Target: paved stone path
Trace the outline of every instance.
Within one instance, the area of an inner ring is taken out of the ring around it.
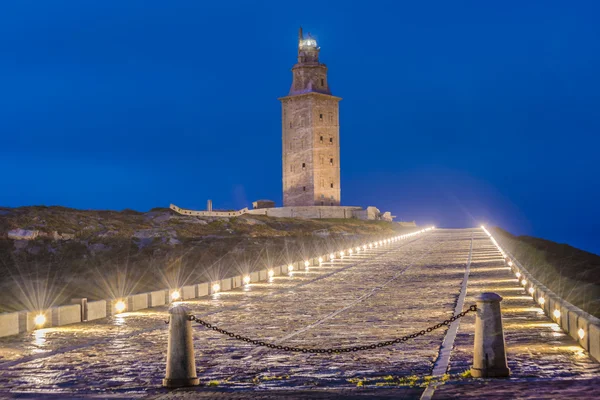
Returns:
[[[482,291],[496,291],[504,297],[502,304],[511,378],[493,381],[468,379],[460,376],[470,366],[474,317],[471,313],[461,321],[450,360],[450,380],[434,390],[433,399],[468,395],[495,385],[509,398],[513,386],[521,398],[527,398],[524,387],[537,388],[530,393],[544,399],[542,387],[555,394],[564,392],[565,382],[575,382],[584,389],[596,383],[600,368],[576,343],[544,315],[520,286],[487,236],[479,229],[438,230],[317,267],[276,278],[270,283],[254,284],[247,288],[186,302],[196,315],[225,329],[265,341],[300,347],[334,347],[369,344],[402,336],[422,330],[451,316],[458,298],[470,252],[471,262],[464,308],[474,303],[473,296]],[[30,334],[0,339],[0,397],[39,398],[43,393],[46,397],[153,398],[169,399],[205,397],[238,398],[329,398],[355,396],[419,398],[430,375],[446,333],[441,329],[402,344],[363,352],[332,355],[286,353],[254,347],[197,326],[194,331],[198,375],[205,387],[168,392],[160,388],[166,361],[166,307],[140,312],[128,313],[99,322],[39,330]]]

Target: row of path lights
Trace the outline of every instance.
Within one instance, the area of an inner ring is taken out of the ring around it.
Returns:
[[[339,255],[342,259],[346,256],[352,256],[354,253],[359,254],[361,249],[365,251],[368,249],[376,248],[380,246],[393,243],[411,236],[432,230],[435,227],[430,227],[410,234],[402,235],[391,238],[357,246],[355,249],[351,248],[338,251]],[[336,258],[335,251],[327,256],[322,256],[318,257],[319,266],[323,264],[325,258],[329,258],[332,263]],[[251,282],[251,277],[247,274],[243,279],[244,286],[249,286]],[[292,276],[295,268],[293,264],[289,264],[287,268],[290,276]],[[269,269],[268,274],[269,282],[272,282],[274,275],[274,270]],[[218,293],[220,289],[220,285],[216,282],[213,286],[213,293]],[[309,270],[310,266],[310,262],[305,259],[304,264],[305,270]]]
[[[528,281],[523,276],[515,264],[501,247],[495,239],[491,234],[484,226],[481,227],[497,248],[499,250],[506,262],[509,267],[514,268],[516,277],[520,282],[526,289]],[[527,291],[532,297],[535,303],[535,292],[536,288],[531,282]],[[552,316],[554,317],[557,323],[560,321],[561,313],[559,309],[554,309],[552,312]],[[537,302],[542,310],[546,302],[544,296],[538,296]],[[584,329],[580,328],[577,333],[580,339],[583,340],[586,333]]]
[[[341,250],[337,252],[342,259],[346,256],[352,256],[356,251],[357,255],[362,250],[372,249],[396,242],[409,237],[435,229],[435,227],[430,227],[419,231],[402,235],[396,236],[392,238],[366,243],[361,246],[357,246],[355,250],[351,248],[346,250]],[[38,312],[33,319],[34,324],[39,328],[43,327],[47,323],[47,318],[44,312]],[[118,299],[113,304],[114,310],[117,314],[121,314],[127,310],[127,304],[123,299]],[[331,263],[336,259],[335,252],[328,255],[322,256],[318,258],[319,264],[321,266],[327,257]],[[177,289],[170,293],[171,301],[176,302],[181,299],[181,291]],[[211,286],[213,294],[221,292],[221,284],[215,283]],[[268,275],[269,282],[272,282],[276,272],[270,269]],[[243,280],[245,286],[250,285],[250,276],[246,275]],[[307,260],[303,262],[305,269],[308,270],[311,263]],[[294,271],[294,265],[291,264],[287,267],[290,274]]]
[[[342,259],[346,256],[351,256],[355,253],[358,254],[361,250],[366,251],[369,249],[377,248],[389,244],[435,229],[435,227],[430,227],[412,233],[396,236],[392,238],[377,241],[363,244],[358,246],[354,249],[341,250],[337,252]],[[39,328],[43,327],[47,321],[46,313],[40,312],[34,316],[33,323]],[[127,308],[126,302],[122,299],[118,299],[113,303],[114,311],[118,314],[125,312]],[[328,259],[332,263],[336,258],[336,251],[327,255],[321,256],[317,259],[320,266]],[[181,298],[181,291],[178,288],[170,293],[171,302],[178,302]],[[215,283],[211,286],[213,295],[221,291],[221,287],[219,283]],[[243,279],[244,286],[249,286],[251,282],[250,276],[246,275]],[[271,283],[275,275],[274,270],[270,269],[268,272],[268,279]],[[294,265],[289,263],[288,268],[290,275],[294,270]],[[308,270],[311,263],[307,260],[304,263],[305,269]]]
[[[476,297],[477,305],[477,315],[475,327],[473,362],[471,372],[474,377],[509,377],[510,371],[507,365],[500,307],[501,297],[494,293],[483,293]],[[196,373],[191,324],[194,318],[185,307],[177,306],[170,310],[170,318],[166,376],[163,382],[163,386],[171,388],[199,385],[199,380]],[[389,244],[398,240],[398,238],[377,242],[373,246]],[[343,250],[338,252],[342,258],[345,252]],[[347,251],[350,256],[352,251]]]
[[[193,345],[192,341],[191,324],[192,320],[187,309],[182,306],[177,306],[170,309],[170,317],[166,376],[163,382],[163,386],[172,388],[199,385],[199,380],[196,374]],[[346,255],[351,256],[356,252],[357,255],[361,250],[366,251],[370,249],[384,246],[412,236],[432,230],[435,227],[431,227],[409,234],[401,235],[396,237],[360,245],[354,249],[340,250],[337,252],[342,260]],[[318,262],[321,266],[327,257],[331,263],[336,259],[336,251],[326,256],[322,256],[318,257]],[[220,284],[215,282],[212,286],[212,292],[217,294],[220,290]],[[250,285],[251,279],[249,275],[245,275],[243,279],[244,286]],[[268,275],[269,281],[272,281],[274,274],[274,270],[269,268]],[[305,259],[304,263],[305,269],[308,270],[311,262]],[[290,275],[294,269],[294,265],[289,263],[288,268]]]

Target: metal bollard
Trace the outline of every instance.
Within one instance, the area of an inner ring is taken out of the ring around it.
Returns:
[[[503,331],[500,306],[500,302],[503,298],[496,293],[486,292],[476,296],[477,308],[477,313],[475,330],[473,365],[471,369],[471,375],[474,377],[507,377],[510,373],[507,363],[505,348],[505,341]]]
[[[174,306],[169,311],[170,315],[168,345],[166,376],[163,380],[163,387],[173,388],[191,386],[199,385],[199,379],[197,378],[191,326],[192,320],[191,315],[186,307],[182,306]]]

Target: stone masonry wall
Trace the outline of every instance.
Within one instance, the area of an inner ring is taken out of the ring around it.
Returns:
[[[339,113],[338,106],[339,98],[318,93],[309,93],[300,95],[282,98],[282,157],[284,206],[335,205],[339,205],[341,200],[340,179]]]

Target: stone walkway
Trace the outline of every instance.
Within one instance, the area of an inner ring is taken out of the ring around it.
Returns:
[[[496,291],[504,297],[502,304],[511,378],[497,381],[474,380],[460,375],[470,366],[474,317],[471,313],[461,321],[450,361],[449,380],[435,390],[433,398],[460,397],[494,384],[508,397],[513,386],[521,398],[527,398],[518,387],[549,387],[562,393],[565,382],[575,382],[586,388],[585,382],[596,382],[600,369],[595,362],[536,307],[504,264],[493,244],[480,229],[438,230],[304,271],[276,278],[270,283],[254,284],[247,288],[186,302],[196,315],[225,329],[265,341],[300,347],[336,347],[368,344],[391,339],[419,331],[451,316],[459,294],[471,245],[473,249],[465,308],[474,303],[473,296],[482,291]],[[128,313],[100,322],[39,330],[30,334],[0,339],[0,397],[39,398],[42,394],[47,397],[154,398],[168,399],[205,397],[240,398],[348,398],[356,396],[420,398],[446,332],[441,329],[402,344],[363,352],[334,355],[284,353],[256,347],[196,326],[194,332],[198,376],[205,387],[168,392],[160,388],[166,361],[166,307],[141,312]]]

